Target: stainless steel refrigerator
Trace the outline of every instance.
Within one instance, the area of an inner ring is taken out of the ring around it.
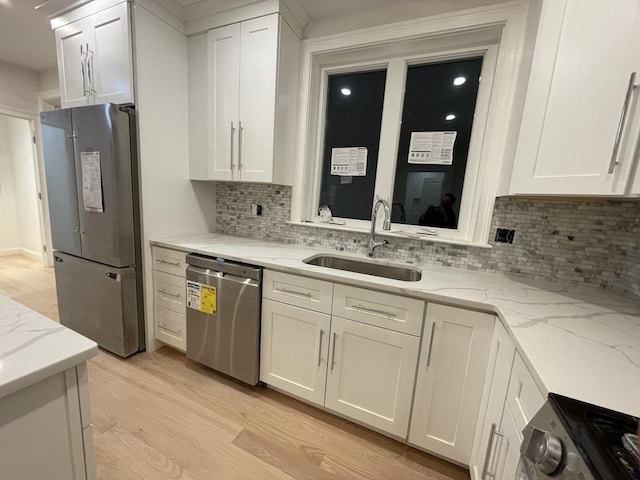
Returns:
[[[44,154],[52,237],[54,250],[54,263],[60,323],[97,342],[99,346],[124,358],[145,348],[141,257],[136,125],[135,109],[111,104],[104,104],[45,112],[41,114]]]

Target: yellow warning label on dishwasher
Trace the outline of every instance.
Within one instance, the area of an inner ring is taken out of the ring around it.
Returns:
[[[192,281],[187,281],[187,307],[209,314],[215,314],[217,309],[217,292],[216,287],[211,286]]]
[[[217,296],[216,287],[205,285],[201,285],[201,292],[200,311],[209,314],[215,314],[217,306]]]

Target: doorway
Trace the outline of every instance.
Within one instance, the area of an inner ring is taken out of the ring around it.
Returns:
[[[0,256],[13,255],[23,255],[37,260],[44,265],[43,247],[46,243],[43,236],[43,217],[39,185],[34,121],[0,113]]]

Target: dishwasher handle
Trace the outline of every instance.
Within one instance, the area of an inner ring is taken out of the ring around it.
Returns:
[[[260,283],[262,279],[262,268],[257,266],[236,262],[229,261],[218,257],[211,257],[195,254],[186,255],[189,268],[193,267],[198,269],[216,272],[220,272],[224,277],[233,276],[245,279],[250,279]]]

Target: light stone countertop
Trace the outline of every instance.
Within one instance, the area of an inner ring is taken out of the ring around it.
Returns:
[[[420,298],[431,301],[495,313],[506,327],[535,380],[545,395],[552,392],[640,417],[640,299],[602,290],[481,272],[431,265],[411,265],[422,269],[422,279],[417,282],[407,282],[304,264],[303,259],[321,253],[365,259],[365,255],[349,254],[332,250],[295,245],[281,244],[214,234],[204,234],[153,240],[152,245],[250,263],[270,269]]]
[[[98,353],[98,347],[96,343],[54,321],[5,296],[0,294],[0,398],[27,387],[86,361]]]

